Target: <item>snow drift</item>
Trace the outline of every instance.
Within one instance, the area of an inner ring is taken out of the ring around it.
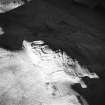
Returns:
[[[41,105],[39,104],[46,105],[81,105],[79,101],[76,96],[79,93],[75,92],[72,88],[70,88],[71,85],[79,82],[82,88],[87,88],[86,84],[82,81],[82,77],[87,76],[90,78],[98,78],[98,77],[95,73],[91,73],[85,68],[81,67],[78,61],[74,60],[65,53],[67,52],[63,52],[60,50],[54,51],[50,49],[48,45],[45,45],[45,44],[42,40],[30,42],[24,40],[23,43],[23,48],[21,51],[11,52],[4,49],[0,48],[0,104],[3,105]]]

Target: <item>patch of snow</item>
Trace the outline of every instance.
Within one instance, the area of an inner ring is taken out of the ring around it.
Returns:
[[[24,2],[19,2],[21,3],[15,2],[17,3],[11,2],[7,4],[1,4],[0,2],[0,13],[4,13],[11,10],[16,8],[24,4]]]
[[[24,40],[23,43],[23,50],[17,52],[12,52],[5,50],[1,48],[0,51],[0,65],[1,63],[0,71],[0,75],[4,74],[4,77],[0,76],[0,80],[2,81],[6,78],[7,79],[8,77],[9,83],[8,81],[0,82],[0,88],[1,90],[5,89],[5,96],[7,96],[12,100],[9,105],[13,105],[14,100],[17,101],[15,105],[37,105],[41,104],[46,105],[81,105],[78,100],[76,96],[79,93],[74,92],[74,90],[70,88],[71,85],[79,82],[82,88],[86,88],[88,86],[82,81],[82,77],[87,76],[90,78],[98,78],[98,77],[95,73],[91,73],[86,69],[80,66],[81,65],[77,62],[79,61],[74,60],[65,53],[67,52],[55,51],[51,50],[48,45],[45,45],[43,41],[39,41],[29,42]],[[21,102],[21,104],[18,103]]]
[[[4,34],[5,33],[2,28],[1,26],[0,28],[0,36]]]

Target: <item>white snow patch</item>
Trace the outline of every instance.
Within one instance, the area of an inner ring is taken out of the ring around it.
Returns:
[[[0,27],[0,36],[4,34],[6,32],[4,32],[2,27]]]
[[[71,84],[80,83],[83,89],[87,87],[85,83],[83,82],[81,77],[87,76],[90,78],[98,78],[98,76],[94,73],[91,74],[88,70],[80,66],[81,65],[77,62],[79,61],[74,60],[65,53],[64,51],[62,54],[60,50],[56,52],[51,50],[48,45],[44,45],[44,42],[40,40],[40,41],[29,42],[24,40],[23,43],[23,50],[21,51],[16,52],[12,52],[5,50],[1,48],[0,51],[0,65],[1,63],[0,70],[0,91],[0,96],[1,102],[5,102],[3,101],[2,100],[2,96],[4,100],[8,99],[10,101],[4,101],[7,102],[6,105],[11,105],[15,103],[14,105],[40,105],[38,104],[47,105],[81,105],[78,100],[76,96],[78,93],[71,89],[70,86]],[[5,91],[5,96],[4,94]]]

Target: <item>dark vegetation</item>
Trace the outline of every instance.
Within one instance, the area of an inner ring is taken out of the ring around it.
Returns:
[[[73,86],[73,88],[86,98],[89,104],[90,105],[100,105],[105,103],[104,96],[105,98],[105,19],[105,13],[102,12],[102,10],[97,10],[89,8],[82,7],[76,4],[73,4],[69,1],[65,2],[65,0],[34,0],[29,3],[18,8],[3,14],[0,14],[0,25],[6,33],[4,35],[0,36],[0,47],[7,49],[12,51],[21,50],[22,46],[22,41],[25,40],[31,41],[38,40],[43,40],[48,44],[49,44],[52,49],[59,49],[59,48],[67,52],[67,54],[73,58],[78,60],[83,66],[88,68],[91,72],[96,72],[100,77],[100,79],[94,79],[90,80],[89,78],[84,78],[84,81],[87,83],[88,87],[87,89],[83,89],[77,84]]]

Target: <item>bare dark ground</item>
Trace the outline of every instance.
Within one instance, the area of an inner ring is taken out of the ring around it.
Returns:
[[[78,84],[74,86],[73,87],[73,88],[86,98],[89,103],[89,105],[101,105],[105,103],[104,99],[105,95],[105,70],[104,72],[105,66],[105,19],[105,15],[102,11],[90,9],[83,6],[82,7],[77,5],[75,5],[68,1],[65,4],[64,0],[35,0],[23,6],[4,14],[0,14],[0,24],[5,32],[5,34],[1,36],[0,37],[0,46],[6,49],[14,51],[19,50],[21,49],[23,40],[33,41],[36,40],[43,40],[48,44],[49,44],[52,49],[59,49],[59,48],[67,52],[67,54],[71,56],[73,58],[78,60],[79,62],[90,70],[90,72],[95,72],[100,76],[100,80],[91,80],[87,78],[84,78],[84,81],[87,83],[88,87],[87,89],[82,89]]]

